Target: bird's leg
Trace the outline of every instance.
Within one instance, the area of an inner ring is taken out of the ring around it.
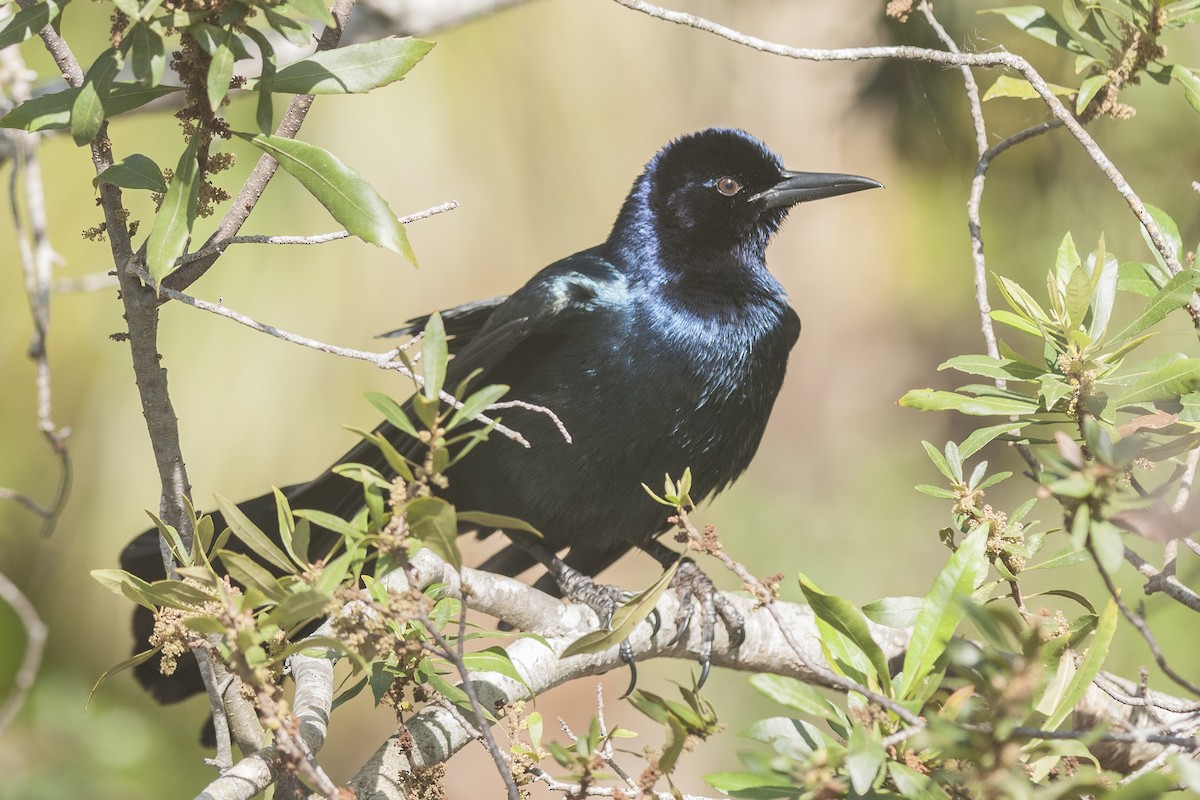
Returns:
[[[702,636],[699,658],[702,669],[697,688],[703,687],[709,673],[717,619],[719,618],[726,629],[731,649],[736,649],[744,641],[745,633],[744,621],[741,615],[716,587],[710,578],[689,558],[683,558],[671,582],[671,587],[678,592],[680,607],[676,620],[677,633],[669,644],[681,641],[687,634],[694,610],[693,600],[698,601],[701,609]],[[679,559],[679,554],[655,539],[638,546],[661,563],[665,568]]]
[[[535,542],[513,538],[514,543],[538,559],[557,583],[564,597],[588,606],[596,613],[602,627],[611,628],[612,617],[618,607],[632,599],[635,595],[614,585],[602,584],[571,566],[555,554]],[[632,649],[628,640],[623,640],[619,647],[619,658],[630,668],[630,683],[622,698],[631,694],[637,684],[637,671]],[[658,632],[660,621],[655,610],[652,621],[654,633]]]

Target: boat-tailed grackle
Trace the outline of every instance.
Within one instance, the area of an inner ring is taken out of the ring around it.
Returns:
[[[447,387],[479,369],[475,384],[502,383],[511,387],[507,397],[552,409],[573,436],[569,445],[545,415],[520,409],[506,411],[504,422],[532,442],[530,449],[494,434],[454,466],[442,496],[460,508],[479,509],[526,520],[546,536],[536,545],[511,532],[514,542],[483,563],[481,568],[514,576],[540,561],[550,567],[537,586],[584,597],[605,617],[619,598],[587,582],[631,548],[641,548],[666,565],[678,556],[655,538],[667,530],[666,513],[641,487],[692,469],[692,496],[699,501],[722,490],[744,471],[759,445],[801,326],[783,288],[767,270],[764,250],[794,204],[879,187],[877,181],[853,175],[791,172],[759,140],[737,129],[709,129],[673,140],[652,158],[630,191],[605,242],[547,266],[511,295],[443,311],[446,328],[455,334]],[[675,575],[689,616],[694,596],[702,603],[706,647],[710,649],[718,615],[736,647],[742,622],[698,569],[689,563]],[[360,485],[328,471],[310,482],[285,489],[293,508],[313,508],[351,515],[363,501]],[[139,679],[163,702],[176,700],[203,689],[193,665],[172,681],[157,673],[155,659],[138,668]],[[148,580],[164,577],[156,531],[150,529],[122,553],[122,566]],[[275,502],[269,494],[241,504],[242,511],[266,531],[275,527]],[[340,459],[388,468],[373,446],[363,442]],[[143,611],[134,626],[141,648],[149,632],[150,619]],[[397,443],[405,437],[386,423],[377,430]],[[392,333],[409,335],[421,329],[424,317]]]

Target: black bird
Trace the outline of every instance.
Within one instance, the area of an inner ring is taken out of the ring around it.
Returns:
[[[695,500],[720,492],[745,470],[758,447],[801,325],[782,287],[766,268],[764,250],[794,204],[882,186],[874,180],[852,175],[792,172],[756,138],[737,129],[710,129],[676,139],[655,155],[632,187],[606,242],[545,267],[511,296],[476,302],[442,312],[454,353],[445,385],[452,386],[477,369],[476,384],[507,383],[510,398],[553,409],[574,438],[569,445],[545,414],[515,409],[503,420],[533,443],[529,449],[495,433],[452,468],[443,497],[458,506],[525,519],[546,536],[539,546],[519,538],[484,563],[482,569],[515,576],[540,560],[551,569],[536,585],[557,594],[561,585],[577,591],[583,576],[595,576],[635,546],[667,565],[678,556],[655,538],[668,530],[664,510],[641,489],[691,468]],[[293,508],[315,508],[343,515],[353,514],[363,501],[360,485],[327,471],[311,482],[285,488]],[[711,646],[714,610],[720,613],[736,646],[741,619],[712,602],[720,596],[695,567],[677,574],[682,591],[705,602],[706,639]],[[158,674],[155,659],[140,666],[137,677],[163,703],[203,690],[196,669],[171,681]],[[122,567],[151,581],[164,576],[154,529],[136,538],[122,553]],[[275,503],[270,494],[243,503],[240,508],[265,531],[275,528]],[[376,448],[364,442],[340,458],[389,470]],[[152,622],[142,608],[135,618],[136,647],[143,648]],[[585,588],[576,592],[610,613],[614,596]],[[407,444],[404,435],[385,423],[377,430],[394,442]],[[389,335],[420,331],[424,317]],[[562,561],[549,555],[568,550]]]

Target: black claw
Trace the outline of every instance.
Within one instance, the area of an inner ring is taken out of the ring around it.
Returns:
[[[632,694],[636,687],[638,675],[637,674],[636,662],[632,655],[632,649],[626,642],[621,645],[620,652],[621,660],[629,667],[630,673],[630,681],[626,691],[617,699],[624,699]]]
[[[701,663],[702,670],[698,681],[696,685],[697,690],[701,689],[704,685],[709,675],[711,663],[709,660],[705,659]]]
[[[661,626],[661,615],[658,610],[655,608],[652,609],[648,618],[651,622],[652,630],[652,638],[659,633]]]
[[[744,627],[738,627],[734,628],[727,626],[730,634],[729,649],[735,650],[741,646],[745,640],[745,631]]]

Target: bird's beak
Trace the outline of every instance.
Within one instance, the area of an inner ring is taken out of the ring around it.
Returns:
[[[751,197],[750,202],[762,201],[765,208],[789,207],[799,203],[875,188],[882,188],[882,184],[872,179],[854,175],[830,173],[812,173],[783,171],[781,180],[774,186]]]

